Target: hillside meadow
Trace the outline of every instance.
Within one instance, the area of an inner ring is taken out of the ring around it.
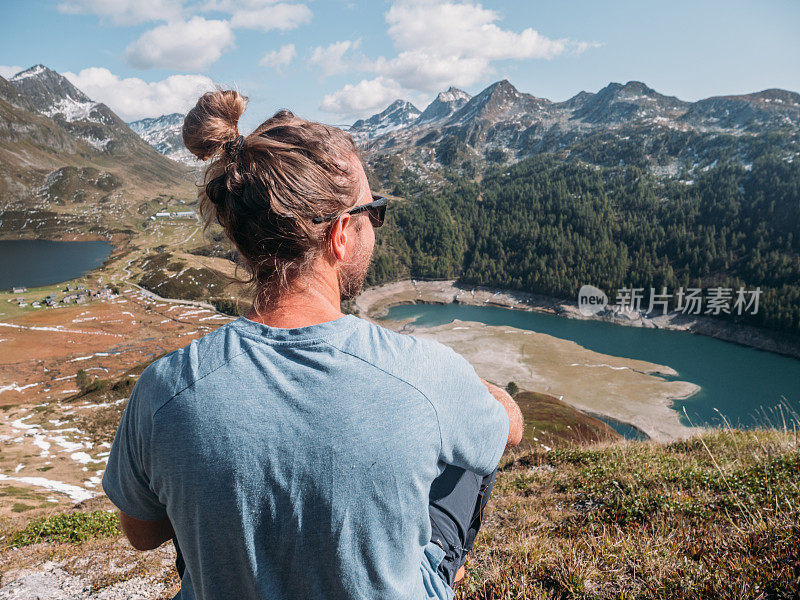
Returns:
[[[544,394],[521,392],[516,396],[525,412],[527,431],[524,444],[503,456],[495,486],[474,551],[467,561],[465,581],[456,598],[541,600],[548,599],[605,599],[796,598],[800,590],[800,457],[796,433],[773,430],[716,430],[679,442],[626,441],[602,423]],[[40,515],[26,523],[19,520],[0,534],[0,585],[21,593],[81,588],[68,598],[120,597],[125,589],[135,597],[170,598],[180,589],[171,544],[147,553],[134,552],[123,538],[112,505],[103,496],[78,505],[71,510]],[[93,435],[102,440],[111,437],[124,404],[110,408],[90,424]],[[88,390],[88,398],[105,399],[128,390],[113,384]]]

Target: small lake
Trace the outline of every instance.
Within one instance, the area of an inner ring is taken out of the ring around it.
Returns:
[[[791,431],[792,420],[800,421],[800,360],[704,336],[679,331],[622,326],[600,321],[571,319],[550,314],[483,306],[416,304],[393,306],[385,318],[399,321],[410,319],[418,326],[434,326],[449,323],[456,319],[530,330],[573,341],[586,348],[604,354],[642,360],[672,367],[679,375],[671,378],[692,382],[701,387],[700,391],[688,399],[675,401],[674,408],[679,411],[684,424],[690,425],[682,413],[683,406],[695,425],[723,425],[718,410],[736,427],[764,426],[783,427],[784,418]],[[775,407],[783,403],[783,413]]]
[[[103,264],[114,247],[106,241],[63,241],[35,240],[0,240],[0,289],[7,291],[16,286],[34,287],[63,282],[79,277]]]

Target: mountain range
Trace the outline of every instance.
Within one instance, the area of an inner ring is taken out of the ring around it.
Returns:
[[[475,176],[492,163],[502,164],[545,152],[600,165],[633,164],[667,176],[687,176],[696,168],[708,168],[721,159],[733,158],[747,165],[767,147],[790,158],[800,153],[800,94],[776,88],[749,94],[713,97],[691,102],[661,94],[641,82],[611,83],[595,93],[583,91],[565,101],[556,102],[517,90],[509,81],[502,79],[473,96],[453,86],[442,92],[423,110],[399,98],[384,110],[349,127],[376,175],[386,183],[406,168],[424,177],[447,167]],[[125,199],[150,194],[165,188],[184,189],[199,164],[183,146],[181,132],[184,114],[174,113],[126,123],[103,103],[94,101],[59,73],[39,64],[0,81],[0,190],[7,204],[24,200],[46,206],[72,201]],[[106,188],[111,180],[116,182],[113,191]]]
[[[380,113],[354,123],[350,130],[364,149],[370,163],[385,162],[388,156],[404,165],[430,172],[441,166],[464,167],[473,172],[491,162],[501,163],[544,152],[554,152],[565,158],[577,158],[591,163],[609,165],[632,163],[652,169],[662,175],[677,175],[681,170],[707,166],[724,157],[734,157],[747,165],[763,148],[764,135],[774,149],[793,156],[800,146],[800,94],[776,88],[749,94],[713,97],[692,102],[661,94],[641,82],[612,83],[595,93],[583,91],[563,102],[556,102],[519,91],[506,79],[491,85],[474,96],[452,87],[441,93],[423,112],[403,100],[396,100]]]
[[[441,92],[423,112],[404,100],[396,100],[383,111],[369,118],[356,121],[350,130],[369,138],[383,137],[390,133],[433,127],[445,128],[483,121],[518,125],[518,129],[526,130],[532,127],[548,128],[556,125],[564,129],[618,126],[635,122],[657,124],[679,129],[759,133],[776,128],[797,128],[800,124],[800,94],[777,89],[742,95],[713,97],[695,102],[686,102],[675,97],[662,95],[641,82],[631,81],[625,84],[611,83],[596,93],[583,91],[563,102],[555,102],[518,91],[507,79],[491,85],[472,98],[467,92],[452,87]]]
[[[746,164],[753,161],[764,135],[771,135],[771,142],[789,154],[797,150],[800,124],[800,94],[774,88],[751,94],[713,97],[690,103],[658,92],[641,82],[611,83],[595,93],[582,91],[566,101],[556,102],[519,91],[507,79],[489,86],[474,96],[453,86],[442,92],[423,110],[403,99],[394,100],[383,111],[356,122],[348,129],[362,147],[368,162],[373,165],[395,154],[403,163],[428,172],[442,166],[467,167],[470,172],[480,171],[487,163],[512,161],[543,152],[557,152],[564,156],[604,165],[633,162],[661,174],[673,176],[707,166],[730,154]],[[184,115],[177,113],[127,123],[129,127],[164,155],[194,167],[199,164],[183,146],[181,132]]]

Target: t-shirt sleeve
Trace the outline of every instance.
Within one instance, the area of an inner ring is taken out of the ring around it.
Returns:
[[[472,471],[482,476],[488,475],[496,468],[505,449],[510,427],[508,415],[504,407],[489,391],[467,360],[450,348],[437,342],[434,347],[434,356],[430,363],[431,375],[427,393],[437,414],[441,436],[440,461]]]
[[[147,396],[154,391],[146,369],[136,383],[123,413],[111,447],[107,466],[102,479],[102,486],[109,499],[125,514],[136,519],[148,521],[156,521],[167,517],[166,507],[161,503],[151,486],[151,481],[146,468],[151,449],[152,414],[148,407],[152,404]]]

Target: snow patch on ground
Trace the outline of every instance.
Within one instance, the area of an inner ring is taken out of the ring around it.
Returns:
[[[25,389],[39,385],[39,383],[33,383],[22,386],[18,386],[16,382],[6,386],[0,386],[0,394],[6,391],[17,391],[17,392],[25,390]]]
[[[0,481],[16,481],[67,495],[70,499],[76,502],[87,500],[97,495],[97,492],[93,492],[84,488],[77,486],[54,480],[50,480],[42,477],[27,476],[19,477],[14,477],[0,474]]]
[[[599,364],[577,363],[573,363],[568,366],[574,366],[597,367],[602,367],[609,368],[613,370],[625,370],[629,368],[625,366],[614,366],[603,363]]]
[[[125,337],[121,334],[115,334],[102,331],[95,331],[73,330],[64,329],[62,326],[51,327],[45,326],[27,326],[9,323],[0,322],[0,326],[20,329],[24,329],[42,331],[52,331],[62,333],[72,333],[92,335],[106,335],[116,337]]]

